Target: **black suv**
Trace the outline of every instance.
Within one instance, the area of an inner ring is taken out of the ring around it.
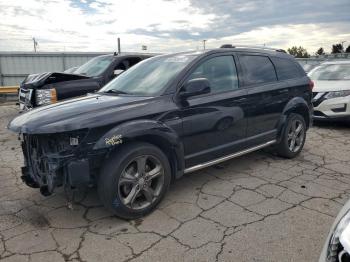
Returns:
[[[64,99],[80,96],[97,90],[117,76],[139,62],[152,56],[151,54],[137,53],[125,53],[121,54],[113,53],[115,54],[104,55],[95,57],[79,67],[75,68],[72,73],[64,72],[47,72],[39,74],[33,74],[26,77],[20,85],[19,94],[19,101],[20,109],[25,111],[43,105],[51,104]]]
[[[32,110],[17,117],[9,123],[9,129],[20,134],[25,161],[22,178],[28,186],[39,188],[44,195],[50,195],[55,187],[63,185],[67,188],[78,188],[83,184],[96,185],[103,204],[120,217],[130,219],[142,216],[154,209],[164,196],[171,181],[183,175],[271,145],[278,155],[289,158],[297,156],[303,148],[307,130],[311,124],[311,111],[312,83],[303,70],[293,57],[281,51],[252,48],[231,47],[202,51],[178,53],[153,57],[139,63],[101,89],[97,93]]]

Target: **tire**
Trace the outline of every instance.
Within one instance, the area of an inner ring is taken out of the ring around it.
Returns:
[[[279,156],[287,158],[294,158],[300,153],[303,148],[305,142],[306,136],[306,128],[305,119],[299,114],[292,113],[288,116],[286,125],[283,130],[281,139],[280,143],[275,146],[274,150]],[[301,128],[299,132],[296,129]],[[292,145],[293,143],[294,140],[294,146]]]
[[[124,219],[134,219],[142,217],[154,210],[154,209],[164,197],[169,187],[171,179],[171,170],[169,162],[165,154],[157,147],[147,143],[133,143],[124,146],[119,149],[108,158],[104,164],[98,179],[98,194],[104,206],[117,216]]]

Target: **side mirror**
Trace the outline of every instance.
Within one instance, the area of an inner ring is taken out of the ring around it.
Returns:
[[[187,98],[193,96],[210,93],[211,89],[210,88],[210,82],[205,78],[198,78],[190,80],[186,83],[185,83],[183,87],[181,93],[180,91],[180,96],[183,98]]]
[[[116,76],[117,76],[123,73],[125,70],[119,69],[115,70],[114,69],[113,75]]]

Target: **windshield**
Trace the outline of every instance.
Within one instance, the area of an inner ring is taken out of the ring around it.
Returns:
[[[327,81],[334,80],[350,80],[350,64],[329,64],[325,65],[321,65],[310,72],[309,77],[313,80],[329,80]]]
[[[99,92],[117,93],[121,94],[142,95],[151,96],[160,94],[171,80],[196,57],[193,55],[184,55],[167,56],[161,56],[150,58],[136,65],[122,74],[102,88]]]
[[[97,76],[99,75],[106,70],[108,66],[112,63],[113,59],[113,56],[99,56],[90,60],[86,63],[77,68],[74,72],[75,74],[79,74],[84,75],[91,77]]]

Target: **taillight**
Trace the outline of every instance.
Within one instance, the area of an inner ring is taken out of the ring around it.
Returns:
[[[309,87],[310,91],[312,91],[314,86],[314,83],[311,79],[309,82]]]

